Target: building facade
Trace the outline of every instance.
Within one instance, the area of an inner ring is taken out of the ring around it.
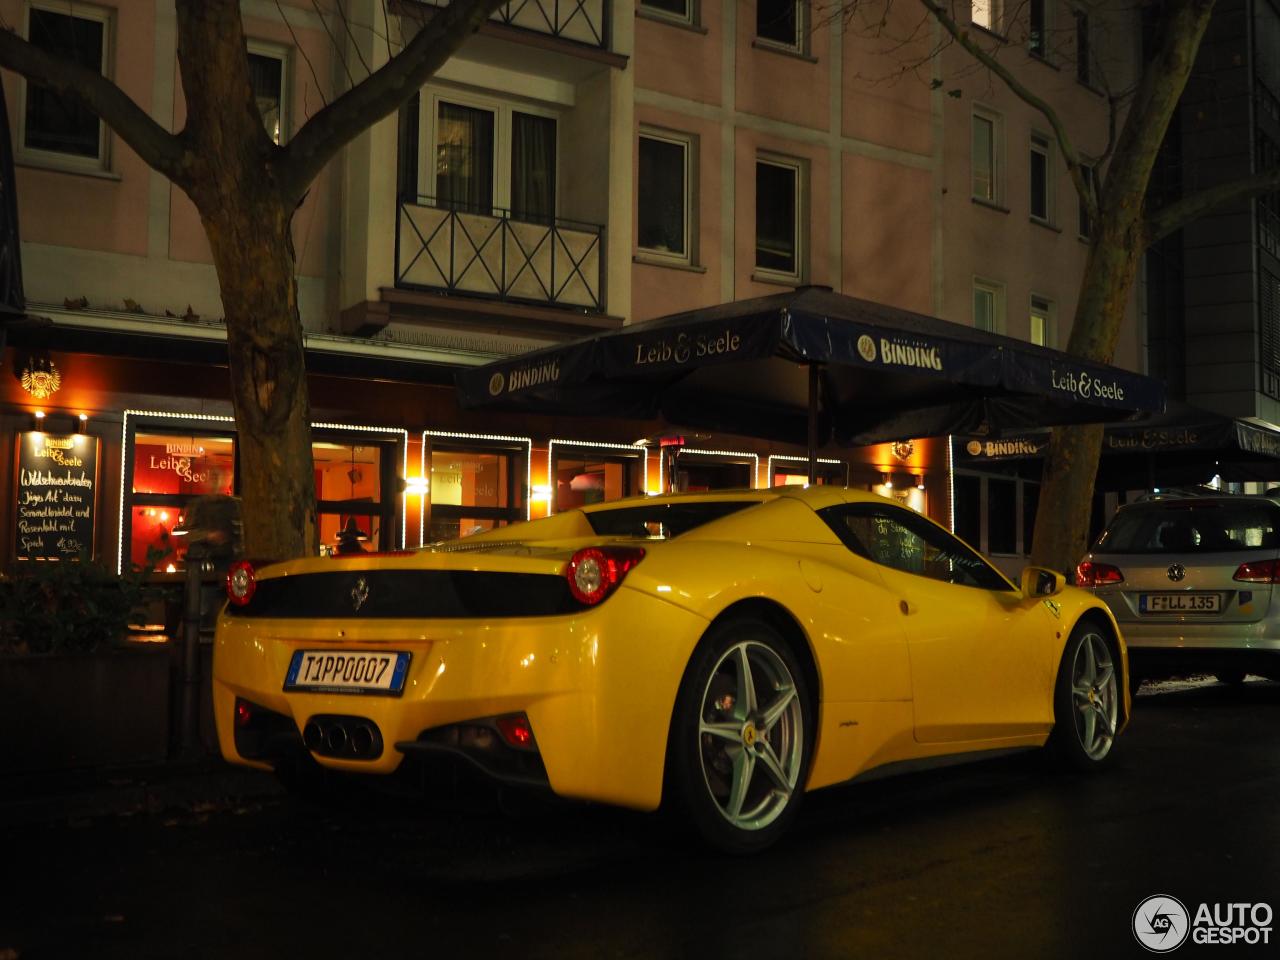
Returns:
[[[459,412],[450,388],[452,370],[626,323],[809,284],[1062,348],[1068,335],[1089,232],[1046,123],[912,8],[883,2],[834,7],[808,0],[532,0],[505,5],[402,110],[363,133],[320,175],[293,220],[300,303],[311,383],[322,541],[333,550],[344,532],[366,546],[414,545],[596,500],[657,489],[762,486],[801,478],[800,451],[740,437],[687,437],[678,459],[664,458],[657,442],[667,427],[614,420],[605,409],[573,420]],[[238,470],[216,275],[194,205],[90,115],[7,73],[29,319],[10,328],[0,398],[0,424],[15,441],[0,452],[0,467],[18,480],[41,476],[30,433],[72,438],[93,452],[92,524],[60,537],[124,566],[157,547],[177,570],[183,553],[172,526],[195,495],[236,492]],[[269,133],[283,143],[323,104],[387,59],[435,10],[419,0],[351,0],[340,8],[294,0],[242,0],[253,86]],[[1103,17],[1057,0],[1002,6],[984,1],[956,6],[972,33],[1058,110],[1083,155],[1101,157],[1107,148],[1108,93],[1131,85],[1141,39],[1132,10]],[[172,5],[153,0],[2,0],[0,14],[31,40],[105,73],[165,128],[185,122]],[[1015,565],[1028,538],[1035,483],[974,472],[954,485],[947,439],[904,438],[904,444],[824,452],[824,479],[879,488],[946,522],[972,515],[971,540]],[[23,511],[11,496],[0,507],[13,557],[57,553],[58,523]],[[1140,370],[1146,336],[1135,306],[1115,362]]]

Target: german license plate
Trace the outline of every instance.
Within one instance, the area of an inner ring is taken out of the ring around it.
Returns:
[[[337,693],[399,695],[403,690],[411,653],[389,651],[367,652],[330,649],[326,650],[299,650],[294,652],[286,676],[284,686],[285,691],[305,690]]]
[[[1220,613],[1221,595],[1216,593],[1182,593],[1162,593],[1140,594],[1139,610],[1143,613]]]

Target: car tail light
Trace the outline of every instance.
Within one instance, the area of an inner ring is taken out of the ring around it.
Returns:
[[[1251,583],[1275,583],[1280,582],[1280,561],[1273,559],[1260,561],[1246,562],[1240,565],[1233,576],[1233,580]]]
[[[589,547],[576,552],[569,561],[565,572],[572,595],[582,604],[593,606],[604,600],[622,581],[628,571],[638,564],[645,554],[643,548]]]
[[[1113,565],[1084,560],[1078,564],[1076,571],[1076,586],[1090,588],[1110,584],[1123,582],[1124,578],[1122,571]]]
[[[536,749],[529,719],[524,713],[498,717],[495,722],[499,732],[508,745],[516,749],[531,750]]]
[[[249,603],[256,589],[256,575],[252,562],[245,560],[234,561],[229,567],[226,577],[226,591],[228,599],[233,605],[244,606]]]

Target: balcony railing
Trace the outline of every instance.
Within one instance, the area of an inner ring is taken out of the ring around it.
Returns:
[[[510,0],[493,13],[490,19],[514,27],[528,30],[604,49],[608,48],[607,0]],[[430,6],[446,6],[445,0],[418,0]]]
[[[560,219],[538,222],[514,219],[510,211],[496,209],[477,212],[435,205],[434,198],[420,196],[416,202],[400,202],[396,246],[396,285],[400,288],[438,290],[511,301],[585,309],[598,312],[602,309],[604,227]]]

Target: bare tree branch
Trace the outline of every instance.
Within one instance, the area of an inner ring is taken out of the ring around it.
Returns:
[[[281,20],[288,30],[293,41],[293,45],[305,61],[313,79],[322,102],[327,104],[327,100],[313,64],[301,43],[279,0],[275,0],[275,4],[279,13]]]
[[[971,37],[969,31],[962,29],[950,15],[941,0],[919,0],[959,45],[1004,82],[1011,92],[1041,114],[1052,128],[1069,174],[1077,192],[1084,200],[1091,220],[1097,218],[1097,199],[1083,172],[1081,160],[1057,111],[1046,101],[1031,91],[1005,66]]]
[[[1168,204],[1157,210],[1148,214],[1145,229],[1146,240],[1150,244],[1155,243],[1189,223],[1219,207],[1235,202],[1254,198],[1272,192],[1280,191],[1280,168],[1276,168],[1233,181],[1207,188]]]
[[[181,186],[186,181],[184,137],[166,131],[113,82],[100,73],[48,53],[9,30],[0,30],[0,65],[43,85],[61,95],[77,99],[104,121],[149,165]]]
[[[368,77],[345,92],[312,117],[284,149],[279,174],[286,201],[295,202],[334,154],[372,124],[393,112],[427,81],[456,51],[466,37],[475,32],[505,0],[452,0],[448,7],[438,10],[401,52]]]

